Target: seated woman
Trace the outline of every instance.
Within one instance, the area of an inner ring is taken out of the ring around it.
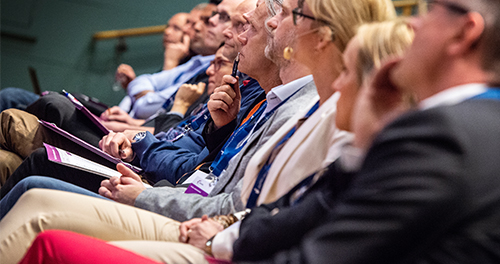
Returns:
[[[61,217],[47,219],[48,225],[43,228],[56,228],[67,229],[66,224],[74,225],[65,215],[72,218],[79,216],[70,208],[77,203],[82,205],[79,210],[92,227],[92,232],[89,228],[75,230],[75,225],[70,228],[75,231],[103,239],[161,261],[179,262],[185,260],[185,256],[192,258],[196,256],[203,257],[203,250],[174,242],[180,240],[205,249],[205,241],[214,234],[212,230],[219,231],[229,223],[225,217],[217,217],[212,220],[206,217],[189,221],[182,225],[155,214],[147,214],[133,208],[117,204],[96,216],[95,207],[99,204],[108,202],[56,191],[32,190],[24,195],[13,209],[0,223],[1,230],[16,230],[16,226],[20,224],[17,219],[32,219],[38,215],[57,214]],[[338,193],[349,179],[339,179],[333,175],[324,178],[312,177],[300,184],[289,193],[272,205],[263,205],[253,209],[240,224],[240,237],[234,248],[234,260],[252,260],[266,258],[279,251],[297,246],[303,236],[309,231],[326,219],[322,217],[330,208],[324,204],[334,201]],[[401,54],[411,40],[411,32],[405,23],[400,22],[388,22],[390,26],[384,23],[366,26],[366,31],[360,30],[360,34],[370,36],[367,41],[363,38],[356,38],[350,42],[344,56],[346,63],[340,78],[335,84],[335,88],[343,91],[340,99],[353,105],[359,86],[365,77],[357,66],[357,56],[363,51],[373,55],[373,59],[365,61],[368,65],[362,68],[378,67],[381,59],[391,54]],[[217,257],[231,257],[231,253],[217,251],[216,244],[232,244],[233,240],[218,242],[219,234],[214,239],[213,254]],[[97,218],[109,218],[113,214],[119,214],[123,222],[119,223],[102,222]],[[12,254],[18,254],[7,248],[0,248],[1,257]],[[23,231],[22,237],[33,239],[33,233]],[[351,110],[346,109],[342,115],[348,118]],[[11,241],[20,247],[20,237]],[[302,195],[298,195],[304,187],[311,187]],[[345,126],[347,120],[341,118],[339,125]],[[144,241],[119,241],[118,240],[139,239]],[[295,230],[294,237],[290,239],[290,230]],[[151,229],[156,229],[156,235],[150,235]],[[388,45],[372,45],[373,42],[377,43],[381,42]],[[238,228],[238,225],[233,225],[228,230]],[[171,242],[146,241],[148,240],[162,240]],[[40,208],[45,202],[48,209]],[[60,200],[66,201],[63,209]],[[306,5],[302,12],[309,12]],[[39,212],[33,212],[33,208],[39,208]],[[137,218],[142,224],[134,223]],[[256,236],[263,238],[253,240]],[[40,204],[43,196],[45,201]],[[54,208],[56,201],[58,209]]]

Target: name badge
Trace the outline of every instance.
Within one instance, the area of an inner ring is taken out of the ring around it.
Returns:
[[[212,191],[215,186],[217,182],[217,178],[199,170],[198,170],[190,177],[183,183],[190,183],[190,184],[185,192],[186,193],[193,193],[201,195],[205,197],[207,197],[210,192]]]

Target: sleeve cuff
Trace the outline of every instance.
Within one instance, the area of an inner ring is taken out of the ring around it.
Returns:
[[[132,148],[136,154],[137,159],[141,159],[143,154],[150,145],[156,142],[159,142],[159,140],[149,132],[146,132],[146,134],[145,138],[144,138],[138,142],[136,142],[132,143]]]
[[[213,240],[212,249],[213,256],[218,259],[231,260],[233,255],[233,246],[234,242],[238,239],[239,235],[239,230],[241,222],[240,220],[221,232],[216,235]]]
[[[358,172],[361,167],[366,153],[361,149],[353,146],[351,144],[347,144],[343,146],[341,151],[341,155],[339,159],[342,170],[346,172]]]

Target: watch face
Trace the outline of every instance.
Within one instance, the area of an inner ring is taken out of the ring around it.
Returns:
[[[146,132],[141,132],[137,133],[134,137],[133,140],[137,142],[138,141],[142,140],[146,135]]]

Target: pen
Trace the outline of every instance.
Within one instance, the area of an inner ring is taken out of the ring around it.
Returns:
[[[83,105],[72,95],[68,92],[67,92],[64,90],[61,91],[65,94],[66,98],[67,97],[74,103],[81,107],[83,107]]]
[[[232,72],[231,76],[233,77],[237,77],[236,76],[238,70],[239,58],[240,53],[238,53],[236,57],[233,65]]]

